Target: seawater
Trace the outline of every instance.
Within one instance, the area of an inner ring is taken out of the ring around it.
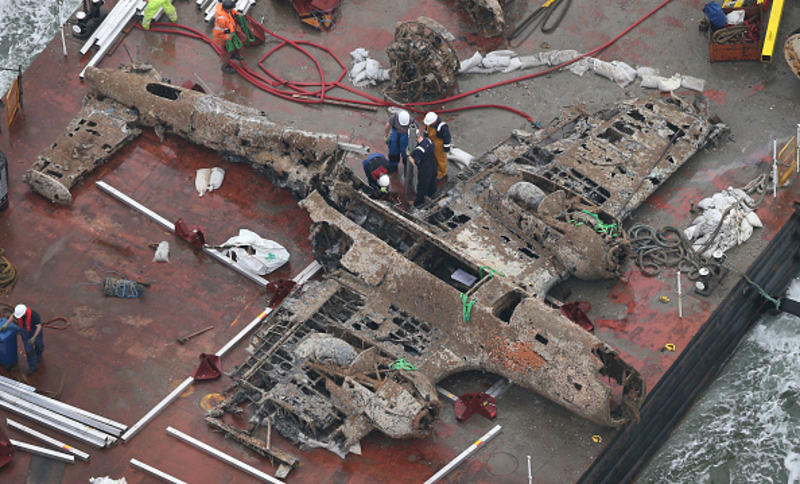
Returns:
[[[16,70],[21,64],[23,72],[58,32],[61,25],[81,4],[81,0],[64,0],[61,6],[61,15],[59,15],[59,3],[52,0],[0,0],[0,35],[0,67],[14,69],[14,72],[0,71],[0,95],[4,96],[17,74]],[[69,31],[65,35],[72,35]]]
[[[764,316],[742,342],[719,376],[664,445],[639,478],[636,483],[704,483],[708,484],[747,483],[769,484],[800,483],[800,318],[783,313],[776,316]],[[786,293],[791,299],[800,300],[800,280],[795,280]]]

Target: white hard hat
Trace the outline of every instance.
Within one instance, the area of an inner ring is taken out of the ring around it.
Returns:
[[[398,114],[398,120],[400,125],[403,126],[408,126],[410,121],[410,116],[407,110],[400,110]]]
[[[424,124],[426,125],[430,125],[434,123],[436,121],[438,117],[436,113],[434,112],[429,112],[425,115],[424,120]]]
[[[384,188],[388,187],[390,183],[390,179],[388,175],[384,174],[379,177],[378,182],[379,186]]]
[[[15,307],[14,312],[14,317],[16,318],[20,318],[24,316],[27,311],[27,306],[23,304],[19,304]]]

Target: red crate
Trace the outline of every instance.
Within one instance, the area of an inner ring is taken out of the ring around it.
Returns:
[[[757,42],[733,44],[716,44],[711,41],[713,32],[710,28],[708,33],[709,51],[710,62],[727,61],[760,61],[763,42],[763,32],[766,26],[761,21],[761,8],[757,6],[737,9],[731,8],[722,8],[726,14],[735,10],[745,10],[745,20],[758,19],[760,25],[759,32],[759,38]]]

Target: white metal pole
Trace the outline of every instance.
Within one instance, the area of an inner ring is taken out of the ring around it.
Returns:
[[[123,442],[127,442],[131,438],[160,413],[194,382],[194,377],[189,377],[180,385],[174,390],[127,431],[121,438]],[[271,313],[272,308],[265,308],[263,311],[231,340],[219,350],[216,352],[216,356],[222,357],[242,339],[246,337],[265,317]],[[298,284],[302,284],[315,275],[322,267],[316,260],[312,262],[292,280]]]
[[[63,55],[67,57],[67,49],[65,39],[65,34],[64,32],[65,24],[63,20],[62,5],[62,0],[58,0],[58,16],[59,28],[61,35],[62,44],[63,50]]]
[[[17,414],[41,424],[51,429],[69,436],[88,444],[98,448],[103,448],[107,446],[107,442],[99,438],[53,421],[34,413],[21,408],[17,408],[12,405],[5,406],[6,402],[0,401],[0,405],[9,410]]]
[[[166,473],[133,458],[129,461],[131,465],[154,476],[159,478],[164,481],[174,484],[187,484],[186,482],[176,478]]]
[[[681,272],[679,269],[677,272],[677,287],[678,301],[678,305],[679,319],[682,319],[682,293],[681,276]]]
[[[527,457],[528,478],[528,484],[532,484],[532,476],[531,461],[531,457],[529,454]]]
[[[468,457],[476,451],[480,447],[498,434],[502,427],[497,425],[480,439],[465,450],[432,477],[425,482],[425,484],[434,484],[446,475]]]
[[[216,449],[194,438],[171,427],[168,427],[166,432],[175,437],[236,468],[260,480],[274,484],[284,484],[282,481],[267,474]]]
[[[777,155],[777,140],[773,138],[773,196],[777,198],[777,190],[779,181],[778,178]]]
[[[28,435],[56,448],[62,450],[66,451],[84,461],[89,461],[89,454],[51,437],[37,431],[8,418],[7,423],[8,427]]]
[[[22,442],[11,439],[8,440],[15,449],[27,452],[67,463],[74,464],[74,456],[55,451],[45,448]]]

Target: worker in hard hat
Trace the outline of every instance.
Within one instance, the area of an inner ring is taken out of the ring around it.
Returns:
[[[448,125],[434,112],[428,112],[424,118],[424,123],[429,139],[432,141],[435,148],[434,156],[437,164],[437,174],[436,179],[440,180],[446,177],[448,172],[447,155],[450,151],[452,147],[451,134]]]
[[[369,185],[382,193],[388,193],[390,185],[389,171],[390,163],[385,156],[379,153],[376,153],[369,156],[367,159],[363,160],[362,165]]]
[[[4,330],[10,323],[14,322],[19,326],[23,341],[29,370],[28,374],[31,374],[37,370],[39,362],[42,360],[44,350],[43,329],[43,325],[39,314],[23,304],[18,304],[13,311],[12,315],[0,330]]]
[[[404,167],[408,156],[407,152],[409,137],[409,128],[417,126],[407,110],[401,110],[391,116],[385,126],[385,141],[388,146],[388,156],[390,163],[390,171],[396,171],[402,156]]]
[[[236,73],[235,69],[230,63],[231,59],[238,60],[244,60],[239,53],[241,45],[241,27],[236,20],[241,15],[234,9],[235,5],[235,0],[224,0],[216,5],[216,9],[214,29],[213,33],[215,44],[223,49],[221,56],[222,65],[221,69],[227,73]]]
[[[172,23],[176,23],[178,18],[176,10],[170,0],[147,0],[147,3],[144,9],[143,14],[142,27],[146,30],[150,30],[150,25],[152,20],[159,10],[163,9],[163,12],[168,15],[169,18]]]
[[[435,147],[433,142],[427,137],[423,131],[417,132],[417,145],[413,151],[409,155],[408,159],[415,167],[417,171],[417,191],[413,206],[418,207],[424,203],[426,197],[433,197],[436,191],[436,185],[437,163],[435,157]]]

